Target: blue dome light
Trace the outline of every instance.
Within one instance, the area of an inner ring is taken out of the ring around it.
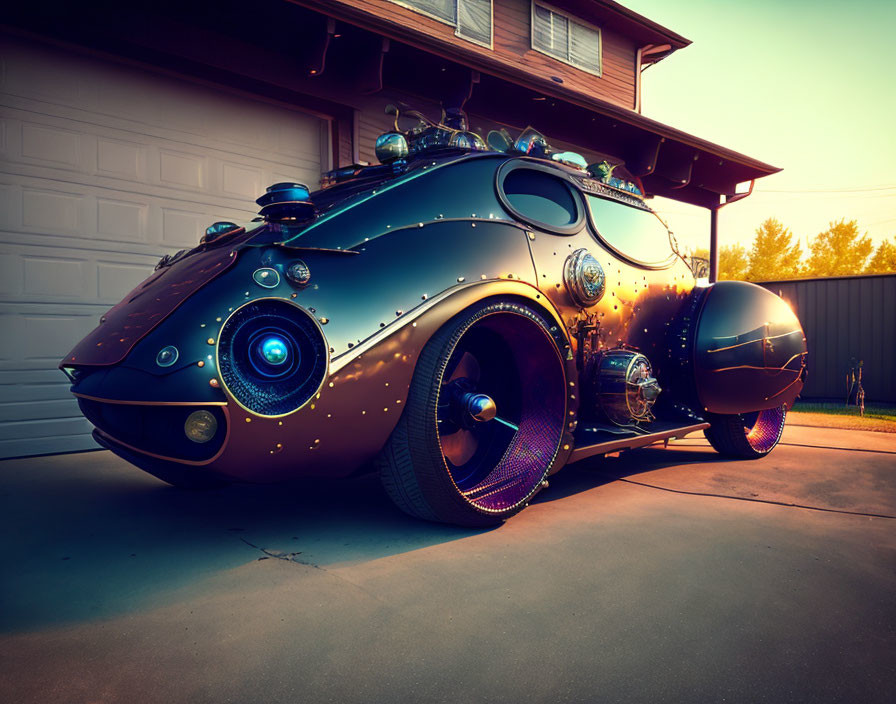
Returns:
[[[277,366],[284,364],[287,360],[289,355],[287,342],[283,338],[276,336],[265,337],[260,346],[262,356],[267,363]]]

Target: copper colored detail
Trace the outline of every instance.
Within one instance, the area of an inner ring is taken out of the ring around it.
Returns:
[[[121,362],[135,345],[197,291],[229,268],[236,261],[227,247],[197,253],[183,258],[172,265],[160,269],[129,293],[124,299],[105,314],[105,321],[85,337],[66,357],[73,361],[77,357],[80,363],[98,366],[109,366]]]
[[[227,402],[212,402],[202,401],[180,402],[137,401],[131,400],[116,400],[97,397],[89,395],[72,392],[74,396],[94,401],[112,404],[127,405],[166,406],[226,406]]]
[[[709,423],[699,423],[671,430],[626,438],[588,446],[576,448],[569,457],[570,463],[600,454],[605,455],[622,450],[631,449],[648,445],[671,438],[681,438],[689,434],[709,427]]]
[[[213,388],[218,388],[220,387],[220,383],[217,378],[211,378],[209,381],[209,385]]]
[[[227,447],[230,436],[231,426],[229,413],[225,404],[222,408],[225,418],[225,437],[219,450],[214,456],[206,460],[197,461],[180,459],[166,456],[142,450],[117,439],[113,436],[98,429],[94,431],[107,438],[115,444],[122,446],[139,454],[191,466],[206,466],[216,461],[222,454]],[[223,405],[217,404],[201,403],[203,404],[140,404],[143,405]]]
[[[331,374],[313,412],[309,405],[276,420],[283,423],[234,423],[227,451],[213,469],[234,478],[256,481],[273,481],[304,476],[344,476],[375,456],[399,419],[419,354],[432,335],[457,313],[485,298],[504,295],[533,300],[537,289],[521,281],[493,281],[460,285],[447,294],[430,297],[424,310],[416,309],[350,352],[338,356],[331,364]],[[387,381],[397,403],[390,413],[381,411],[384,405],[370,407],[371,400],[382,396]],[[258,447],[271,448],[288,436],[292,450],[268,455],[263,463],[258,463]],[[313,462],[302,462],[294,453],[309,452],[311,447],[316,456]],[[351,443],[346,443],[346,425],[352,418],[364,421],[351,426]],[[574,361],[565,360],[567,375],[575,374]],[[548,307],[548,314],[557,326],[560,322]],[[224,388],[228,401],[234,400]]]

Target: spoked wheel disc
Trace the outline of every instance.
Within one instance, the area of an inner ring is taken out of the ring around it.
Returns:
[[[714,416],[711,420],[711,427],[703,431],[711,445],[719,452],[727,456],[750,459],[762,457],[768,454],[780,441],[786,418],[786,405],[751,413]]]
[[[393,499],[407,512],[425,518],[468,525],[485,525],[498,522],[519,510],[540,487],[555,458],[562,438],[566,405],[564,364],[545,320],[536,312],[516,303],[498,303],[482,307],[461,315],[436,334],[421,354],[404,413],[380,461],[385,485]],[[413,472],[401,472],[403,459],[408,460]]]

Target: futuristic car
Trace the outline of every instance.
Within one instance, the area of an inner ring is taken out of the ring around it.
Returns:
[[[514,142],[503,130],[483,138],[464,129],[462,118],[437,123],[394,109],[397,127],[377,140],[378,166],[353,166],[326,174],[316,193],[299,184],[275,184],[259,200],[261,217],[251,224],[214,223],[194,249],[161,259],[154,274],[103,316],[98,326],[60,363],[100,445],[173,485],[195,487],[225,482],[265,482],[310,475],[336,477],[376,468],[390,497],[404,511],[424,519],[474,526],[495,524],[520,511],[565,463],[704,431],[714,449],[731,457],[762,458],[779,443],[786,413],[803,386],[807,348],[799,322],[785,302],[759,285],[730,281],[699,285],[665,225],[648,206],[635,179],[605,162],[588,166],[577,153],[553,153],[542,135],[529,128]]]

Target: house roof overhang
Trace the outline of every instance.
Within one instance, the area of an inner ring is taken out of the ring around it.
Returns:
[[[392,40],[382,78],[384,87],[398,89],[439,101],[445,98],[444,82],[467,83],[470,92],[465,105],[467,111],[507,125],[530,123],[551,139],[575,144],[584,149],[605,154],[624,165],[631,175],[640,178],[648,195],[661,196],[707,208],[717,208],[739,197],[738,185],[781,171],[776,167],[646,117],[637,112],[533,74],[478,51],[465,52],[439,37],[425,35],[384,18],[358,12],[350,6],[313,0],[289,0]],[[441,81],[420,81],[421,75],[441,76]],[[590,4],[618,5],[601,0],[588,0]]]
[[[642,46],[655,46],[668,45],[668,49],[654,56],[650,61],[655,62],[693,43],[689,39],[612,0],[545,0],[563,9],[568,9],[575,14],[586,19],[591,18],[600,26],[616,30],[625,35],[634,39]]]

